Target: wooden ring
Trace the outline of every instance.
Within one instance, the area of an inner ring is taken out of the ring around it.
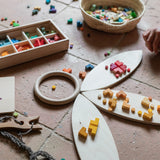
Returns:
[[[35,84],[34,87],[34,92],[37,97],[42,101],[48,104],[57,105],[61,105],[66,104],[74,100],[77,95],[79,92],[80,86],[79,88],[79,83],[75,76],[73,76],[73,75],[66,72],[60,71],[50,71],[52,72],[48,72],[42,75],[37,79]],[[39,87],[41,83],[41,82],[50,77],[52,77],[53,76],[60,76],[65,77],[72,81],[74,83],[75,89],[73,94],[68,97],[67,97],[63,99],[52,99],[47,97],[43,95],[42,94],[39,89]]]

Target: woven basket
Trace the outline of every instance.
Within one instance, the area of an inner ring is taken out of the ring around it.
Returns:
[[[134,29],[144,13],[145,9],[145,7],[142,1],[140,0],[81,0],[80,5],[81,11],[85,21],[90,27],[95,29],[107,32],[114,33],[123,33],[128,32]],[[129,7],[133,8],[136,12],[137,14],[137,18],[135,18],[125,23],[121,24],[114,24],[106,23],[98,19],[94,18],[86,12],[85,11],[85,10],[89,10],[92,4],[100,5],[105,6],[116,6]]]

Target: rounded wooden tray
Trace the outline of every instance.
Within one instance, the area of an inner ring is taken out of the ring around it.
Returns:
[[[57,105],[61,105],[66,104],[74,100],[77,95],[79,92],[79,83],[75,76],[74,76],[71,74],[61,71],[50,71],[52,72],[48,72],[42,75],[37,79],[35,84],[34,87],[34,92],[37,97],[42,101],[48,104]],[[45,96],[40,92],[39,87],[42,82],[43,81],[48,78],[53,76],[61,76],[67,78],[73,82],[75,87],[74,93],[68,97],[61,99],[52,99],[48,97]]]

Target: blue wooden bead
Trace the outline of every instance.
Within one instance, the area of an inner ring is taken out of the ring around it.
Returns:
[[[46,0],[46,4],[49,4],[51,1],[50,0]]]

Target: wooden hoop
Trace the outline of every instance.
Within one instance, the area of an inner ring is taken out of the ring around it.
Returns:
[[[34,87],[34,92],[37,97],[42,101],[48,104],[57,105],[61,105],[66,104],[74,100],[77,95],[79,92],[79,83],[75,76],[74,76],[71,74],[61,71],[50,71],[52,72],[48,72],[42,75],[37,79],[35,84]],[[60,76],[65,77],[67,78],[73,82],[75,86],[75,90],[73,94],[68,97],[65,97],[67,98],[56,100],[58,99],[52,99],[47,97],[43,95],[42,94],[39,89],[39,87],[41,83],[41,82],[50,77],[52,77],[53,76]]]

